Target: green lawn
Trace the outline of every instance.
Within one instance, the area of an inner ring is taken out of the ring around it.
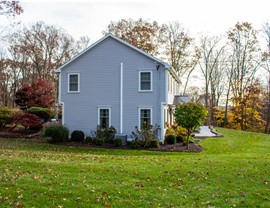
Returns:
[[[73,207],[186,207],[270,207],[270,135],[221,129],[217,130],[226,137],[202,140],[199,144],[204,147],[205,152],[199,153],[171,153],[129,150],[112,150],[63,147],[46,143],[42,141],[19,140],[11,139],[0,139],[0,207],[48,207],[52,208]]]

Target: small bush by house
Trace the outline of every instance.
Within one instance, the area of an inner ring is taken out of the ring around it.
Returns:
[[[84,141],[85,135],[83,131],[79,130],[76,130],[72,132],[71,135],[71,141],[77,142],[81,142]]]
[[[175,144],[176,143],[176,139],[175,135],[168,135],[166,138],[167,144]]]
[[[44,133],[44,137],[49,137],[48,142],[53,143],[64,142],[68,141],[69,131],[66,127],[59,125],[51,125],[46,127]]]

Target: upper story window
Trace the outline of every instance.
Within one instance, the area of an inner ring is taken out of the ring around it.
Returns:
[[[79,86],[80,78],[79,73],[70,73],[68,76],[68,92],[79,92]]]
[[[152,71],[139,71],[139,91],[152,91]]]

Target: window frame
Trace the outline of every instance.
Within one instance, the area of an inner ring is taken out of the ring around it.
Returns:
[[[150,110],[150,121],[149,125],[152,125],[153,117],[153,109],[150,107],[139,107],[138,110],[138,129],[141,130],[142,130],[141,127],[141,110]]]
[[[99,125],[101,125],[100,121],[101,115],[100,114],[100,110],[109,110],[109,123],[108,128],[111,127],[111,107],[98,107],[98,126],[100,126],[100,128],[103,128]]]
[[[68,93],[79,93],[80,91],[80,73],[68,73]],[[77,75],[78,77],[78,81],[77,86],[78,84],[78,90],[77,91],[71,90],[70,89],[70,76],[73,75]]]
[[[153,71],[151,70],[139,70],[139,76],[138,74],[139,78],[138,80],[139,84],[139,88],[138,91],[141,92],[152,92],[153,90]],[[141,89],[142,85],[141,87],[141,74],[143,73],[150,73],[150,89],[145,90]]]

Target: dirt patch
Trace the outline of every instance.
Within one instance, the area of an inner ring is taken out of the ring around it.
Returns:
[[[158,148],[145,148],[141,147],[137,148],[133,148],[129,142],[127,145],[125,145],[120,147],[116,147],[112,144],[106,144],[99,146],[82,142],[67,142],[63,143],[59,143],[56,145],[67,146],[77,147],[86,148],[99,148],[112,149],[135,150],[147,150],[154,151],[173,152],[202,152],[203,150],[203,148],[202,147],[198,145],[198,142],[192,143],[189,144],[189,150],[187,150],[187,146],[184,146],[183,143],[178,143],[170,145],[167,144],[163,145],[162,145]]]

